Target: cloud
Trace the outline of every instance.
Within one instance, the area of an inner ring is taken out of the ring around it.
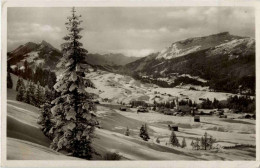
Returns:
[[[61,28],[54,26],[45,24],[45,25],[37,23],[19,22],[14,22],[16,23],[9,24],[8,27],[8,39],[7,41],[9,49],[13,49],[16,47],[14,46],[20,45],[29,41],[34,42],[39,42],[46,39],[47,41],[52,40],[61,40]]]
[[[47,25],[43,25],[36,23],[32,23],[34,24],[31,24],[33,30],[40,30],[42,32],[49,32],[52,33],[59,32],[62,30],[60,28],[56,26]]]
[[[146,49],[136,50],[134,49],[130,50],[124,49],[126,50],[122,49],[120,50],[111,50],[108,52],[115,53],[121,53],[127,56],[143,57],[155,52],[154,49]]]
[[[137,29],[133,28],[125,30],[127,31],[125,32],[129,34],[129,35],[141,37],[139,36],[142,35],[140,36],[145,35],[153,36],[154,34],[158,34],[158,33],[162,34],[165,33],[169,33],[169,32],[168,28],[164,27],[161,27],[157,29]]]
[[[81,41],[86,49],[94,53],[102,52],[119,51],[138,56],[143,55],[152,51],[159,51],[176,41],[192,37],[202,36],[227,31],[234,35],[255,37],[255,33],[254,8],[246,7],[150,7],[114,7],[112,8],[100,7],[76,8],[77,12],[81,14],[83,22],[81,25],[84,29],[82,32],[83,37]],[[66,28],[64,24],[68,15],[70,14],[70,8],[12,8],[8,10],[8,49],[17,47],[20,44],[30,41],[40,41],[44,40],[49,42],[58,48],[63,41],[62,38],[67,32]]]

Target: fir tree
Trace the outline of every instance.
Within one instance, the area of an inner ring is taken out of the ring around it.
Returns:
[[[37,104],[34,104],[38,107],[40,107],[41,106],[43,102],[41,101],[43,101],[42,98],[43,94],[42,96],[43,93],[41,92],[43,92],[39,82],[38,81],[35,95],[36,102],[35,103]]]
[[[36,103],[35,88],[34,83],[30,81],[29,83],[28,90],[28,94],[27,92],[29,99],[29,104],[34,105],[34,106],[38,103]]]
[[[16,87],[16,91],[18,91],[20,86],[21,86],[22,80],[23,79],[19,77],[17,83]]]
[[[199,142],[200,144],[199,138],[196,138],[196,140],[194,144],[194,148],[197,150],[201,149],[200,148]]]
[[[169,142],[171,145],[179,147],[180,145],[179,141],[174,131],[172,131],[169,141]]]
[[[34,84],[30,81],[28,81],[27,84],[25,93],[24,98],[24,102],[29,104],[34,105],[36,104],[35,92],[35,88]]]
[[[216,142],[216,138],[215,140],[212,136],[208,136],[207,132],[205,132],[204,136],[201,137],[201,149],[205,150],[210,149],[212,149],[213,144]]]
[[[53,98],[51,91],[48,90],[48,88],[45,88],[45,92],[44,103],[42,106],[41,104],[40,115],[38,119],[38,123],[41,127],[42,132],[43,130],[44,135],[51,139],[53,139],[54,128],[53,116],[51,112],[51,106],[52,108],[51,101],[52,96]]]
[[[19,87],[18,88],[18,92],[16,98],[17,101],[21,101],[21,102],[25,101],[25,95],[23,94],[27,94],[24,92],[26,92],[23,80],[21,78],[21,83]]]
[[[192,140],[191,145],[193,150],[195,148],[193,140]]]
[[[146,124],[144,125],[142,125],[140,129],[140,134],[139,135],[144,141],[148,141],[150,138],[148,134],[147,128]]]
[[[181,147],[184,148],[187,146],[186,143],[185,136],[182,141]]]
[[[159,137],[156,138],[156,143],[160,143]]]
[[[213,144],[216,143],[216,139],[214,139],[211,135],[208,141],[208,145],[210,150],[213,148]]]
[[[29,89],[30,85],[30,81],[27,82],[25,93],[24,96],[24,102],[30,104],[31,103]]]
[[[130,134],[129,128],[127,126],[125,133],[126,136],[129,136]]]
[[[91,159],[94,150],[91,146],[93,136],[94,128],[96,121],[94,112],[95,108],[92,96],[84,90],[88,87],[94,87],[93,83],[88,79],[85,78],[85,73],[89,72],[85,60],[88,51],[84,49],[79,41],[82,36],[78,34],[83,30],[79,27],[81,22],[80,17],[82,17],[75,14],[75,10],[73,7],[72,12],[72,16],[68,17],[68,22],[65,24],[69,33],[64,39],[66,42],[62,46],[62,50],[63,56],[58,66],[60,74],[57,79],[57,83],[53,86],[55,90],[60,93],[59,97],[52,101],[53,107],[52,106],[51,111],[54,116],[54,123],[55,121],[54,130],[55,130],[54,137],[51,147],[52,148],[58,151],[63,150],[76,157],[87,159]]]
[[[7,88],[12,89],[13,85],[12,79],[9,71],[7,74]]]

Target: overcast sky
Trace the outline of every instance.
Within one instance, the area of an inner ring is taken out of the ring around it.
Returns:
[[[90,8],[76,8],[77,13],[82,15],[83,22],[81,26],[85,29],[82,32],[83,37],[82,39],[83,45],[90,53],[106,53],[113,52],[122,53],[131,56],[145,56],[150,53],[159,51],[168,46],[173,42],[191,37],[195,37],[213,34],[225,31],[229,31],[232,34],[236,35],[254,37],[255,33],[254,25],[255,23],[253,8],[213,7],[167,7],[139,8],[133,7],[129,8],[123,7],[92,7]],[[60,45],[63,41],[62,38],[67,32],[64,24],[67,18],[70,14],[71,8],[8,8],[8,23],[7,27],[8,33],[8,51],[11,51],[20,45],[30,41],[35,42],[47,41],[55,47],[60,49]]]

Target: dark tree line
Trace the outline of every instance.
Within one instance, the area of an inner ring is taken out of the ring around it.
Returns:
[[[19,78],[17,82],[17,86],[16,89],[17,93],[16,100],[19,101],[27,103],[37,107],[39,107],[44,103],[45,99],[44,100],[45,89],[38,84],[40,83],[35,84],[31,81],[27,81],[27,83],[25,86],[23,79],[21,78]]]
[[[250,96],[240,96],[234,95],[236,96],[230,96],[227,101],[227,107],[230,109],[235,109],[241,111],[239,112],[254,113],[256,112],[256,105],[255,98],[251,98]]]
[[[246,76],[239,79],[235,79],[235,80],[228,77],[229,78],[219,78],[221,79],[214,78],[208,82],[209,87],[215,91],[221,91],[233,93],[240,93],[246,95],[255,95],[255,80],[256,80],[255,76]]]
[[[173,109],[176,105],[174,101],[160,102],[158,102],[154,101],[153,105],[154,103],[154,107],[162,108],[166,108]]]
[[[131,107],[138,107],[139,106],[148,107],[148,104],[146,103],[147,102],[134,100],[130,102]]]
[[[223,77],[216,73],[211,71],[211,72],[207,70],[202,70],[205,71],[203,78],[208,80],[208,82],[206,83],[187,77],[179,77],[175,79],[173,83],[169,83],[166,81],[156,79],[162,76],[158,76],[154,75],[153,78],[143,78],[136,72],[131,75],[135,79],[145,83],[152,83],[162,87],[170,88],[175,87],[181,84],[189,84],[201,86],[209,86],[209,88],[217,92],[221,92],[236,93],[234,94],[240,93],[246,95],[255,95],[255,86],[256,80],[255,75],[251,76],[245,76],[241,78],[238,78],[234,76],[230,77]],[[191,86],[191,89],[195,90],[195,88]]]
[[[234,109],[244,113],[255,113],[255,107],[256,109],[255,102],[255,98],[251,98],[250,96],[240,96],[234,95],[236,96],[230,96],[227,100],[226,102],[221,102],[218,100],[214,98],[214,100],[212,101],[207,98],[207,99],[202,102],[199,106],[199,108],[206,109],[216,109],[225,108]]]
[[[171,101],[163,102],[156,102],[155,99],[153,103],[154,105],[154,109],[153,107],[154,111],[156,107],[160,108],[164,108],[173,109],[175,106],[176,108],[176,105],[175,100]],[[181,100],[177,103],[181,106],[185,106],[186,105],[190,107],[197,107],[198,105],[194,102],[193,102],[189,99],[187,100]]]
[[[39,82],[40,85],[44,87],[47,86],[50,88],[54,88],[53,87],[56,82],[56,74],[48,69],[44,69],[40,67],[36,67],[35,71],[33,71],[26,60],[25,59],[23,66],[22,66],[23,68],[17,66],[14,70],[11,70],[9,71],[16,75],[23,78],[24,79],[34,81],[32,82],[37,83]]]
[[[203,101],[200,105],[200,108],[205,109],[214,109],[219,108],[217,109],[226,107],[226,105],[223,105],[225,104],[218,102],[220,101],[215,98],[214,99],[213,101],[212,101],[207,98],[207,99]]]
[[[50,71],[50,70],[43,69],[39,67],[36,68],[36,69],[32,80],[36,83],[39,82],[41,86],[46,86],[46,84],[49,88],[53,88],[53,87],[56,82],[56,77],[55,73]]]

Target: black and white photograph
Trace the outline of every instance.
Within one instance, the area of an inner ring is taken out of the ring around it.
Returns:
[[[36,160],[116,161],[256,161],[256,135],[256,91],[256,9],[252,6],[134,6],[70,6],[62,7],[7,7],[7,34],[5,59],[6,69],[6,120],[6,161]]]

